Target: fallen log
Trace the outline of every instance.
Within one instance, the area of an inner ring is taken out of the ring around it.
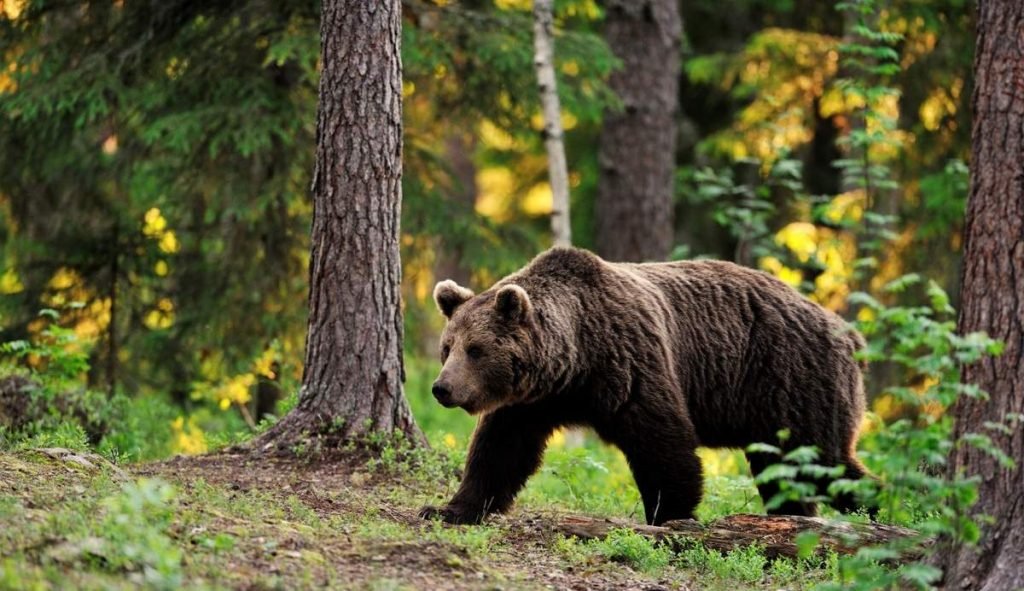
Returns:
[[[854,554],[860,547],[890,544],[897,546],[902,557],[909,560],[921,556],[930,544],[930,540],[922,541],[919,532],[901,527],[875,523],[859,523],[812,517],[738,514],[728,516],[706,523],[690,520],[673,520],[660,526],[640,525],[622,520],[599,519],[576,516],[564,518],[554,528],[560,533],[582,539],[602,539],[615,529],[629,529],[647,537],[668,543],[678,548],[683,540],[693,540],[707,548],[725,552],[752,545],[760,546],[769,558],[782,557],[794,558],[800,556],[799,539],[801,534],[812,533],[817,535],[818,541],[815,552],[821,555],[831,550],[841,554]]]

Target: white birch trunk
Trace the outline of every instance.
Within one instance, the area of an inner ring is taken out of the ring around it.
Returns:
[[[569,210],[569,184],[560,113],[560,106],[553,60],[553,0],[534,0],[534,10],[535,69],[536,67],[543,116],[545,145],[549,162],[549,175],[553,198],[551,222],[554,246],[571,246],[571,232]]]

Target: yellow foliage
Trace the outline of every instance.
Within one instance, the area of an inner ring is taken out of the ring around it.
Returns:
[[[167,230],[161,237],[158,244],[160,250],[166,253],[176,253],[179,249],[179,244],[173,231]]]
[[[824,217],[831,222],[837,224],[843,221],[859,221],[863,215],[865,197],[865,193],[863,189],[857,189],[840,194],[833,198],[827,206],[824,212]]]
[[[451,433],[446,433],[443,438],[443,441],[446,447],[450,449],[454,449],[457,445],[457,440],[455,436]]]
[[[97,339],[102,333],[106,331],[110,321],[110,298],[100,298],[92,301],[82,310],[74,327],[75,334],[81,341],[91,341]]]
[[[869,322],[875,319],[877,315],[873,309],[866,307],[862,307],[858,312],[856,317],[859,322]]]
[[[154,207],[148,210],[144,215],[143,233],[147,236],[156,237],[162,234],[167,225],[167,221],[163,216],[159,209]]]
[[[172,301],[167,298],[161,298],[151,310],[147,313],[143,319],[144,325],[151,329],[166,329],[173,325],[175,318],[175,309]]]
[[[565,7],[565,11],[568,16],[583,16],[591,20],[596,20],[602,15],[596,1],[594,0],[586,0],[579,2],[575,2]]]
[[[207,452],[207,444],[204,433],[191,416],[186,423],[185,418],[180,416],[171,422],[172,436],[172,452],[188,455],[200,454]]]
[[[741,473],[741,465],[737,458],[739,452],[735,450],[712,449],[703,447],[697,449],[697,454],[701,461],[703,468],[705,474],[711,476],[734,475]]]
[[[498,221],[505,221],[509,216],[509,206],[513,190],[515,186],[515,177],[512,171],[505,167],[492,167],[479,170],[476,177],[478,196],[475,207],[477,212],[481,215],[492,218]]]
[[[817,227],[807,222],[794,222],[787,225],[777,232],[775,239],[777,243],[788,248],[802,262],[806,262],[816,253],[818,246],[818,236]]]
[[[169,253],[176,253],[179,249],[179,243],[173,230],[168,229],[167,221],[158,208],[154,208],[148,209],[144,216],[142,232],[146,236],[152,238],[158,241],[158,247],[162,252]]]
[[[558,429],[552,433],[547,442],[550,447],[559,448],[564,448],[566,444],[566,440],[565,433],[563,429]]]
[[[922,102],[918,112],[924,127],[930,131],[937,131],[946,117],[955,115],[957,108],[957,99],[963,84],[962,80],[957,79],[951,89],[937,88]]]
[[[482,143],[486,146],[496,150],[506,151],[514,149],[516,143],[513,136],[487,119],[483,119],[479,126],[479,137]]]
[[[268,348],[253,362],[253,373],[263,376],[269,379],[275,379],[276,375],[272,367],[277,360],[277,352],[272,348]]]
[[[858,432],[861,436],[878,431],[885,426],[885,420],[877,413],[869,410],[865,412],[864,416],[862,419]]]
[[[168,61],[165,72],[169,79],[173,80],[182,76],[185,72],[188,66],[188,59],[180,59],[176,57],[171,57]]]
[[[80,277],[75,270],[61,266],[54,274],[51,278],[48,284],[49,288],[57,290],[65,290],[81,283]]]
[[[772,274],[784,282],[794,287],[798,287],[801,283],[803,279],[803,275],[801,271],[784,266],[777,258],[768,256],[762,258],[759,262],[759,267],[764,270]]]
[[[547,181],[538,183],[529,189],[522,201],[521,208],[523,212],[533,215],[545,215],[551,213],[553,205],[553,195],[551,187]]]
[[[10,295],[18,293],[24,290],[24,285],[21,283],[20,278],[15,270],[9,267],[0,274],[0,295]]]
[[[27,0],[3,0],[0,4],[0,12],[10,20],[16,20],[23,11]]]
[[[532,10],[532,0],[495,0],[495,6],[501,10],[505,10],[528,11]]]
[[[845,233],[804,222],[792,222],[777,232],[775,238],[776,243],[790,251],[796,259],[802,263],[813,261],[824,269],[815,279],[814,290],[810,295],[811,299],[833,310],[841,310],[845,305],[845,299],[850,290],[849,284],[853,276],[852,262],[856,255],[856,247],[853,237]],[[835,197],[824,212],[825,217],[835,223],[845,220],[859,220],[863,212],[863,192],[854,191]],[[801,270],[787,267],[775,257],[764,257],[759,262],[759,266],[790,285],[799,286],[804,279]]]
[[[561,115],[561,122],[563,130],[572,130],[577,126],[578,122],[578,118],[570,112],[562,110]]]
[[[256,382],[255,374],[247,373],[238,375],[228,379],[220,386],[214,390],[213,394],[219,406],[223,410],[227,410],[232,404],[245,405],[251,400],[250,389]]]

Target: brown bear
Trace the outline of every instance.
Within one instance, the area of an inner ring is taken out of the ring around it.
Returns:
[[[845,466],[844,478],[859,478],[866,473],[855,456],[856,437],[865,406],[861,370],[853,354],[864,342],[843,320],[770,275],[726,262],[610,263],[583,249],[553,248],[479,295],[448,280],[436,284],[434,301],[448,321],[441,338],[442,370],[431,390],[441,404],[481,415],[471,443],[461,487],[444,508],[424,507],[420,516],[455,523],[478,523],[489,513],[506,511],[530,475],[538,469],[548,436],[562,426],[587,426],[624,452],[642,497],[648,524],[659,524],[671,519],[692,518],[702,495],[702,471],[696,447],[743,448],[755,442],[778,444],[778,432],[788,430],[785,446],[816,446],[820,465]],[[747,453],[754,474],[779,460],[776,456]],[[787,502],[776,513],[811,515],[814,504]],[[853,499],[842,495],[832,502],[842,510],[855,509]],[[758,486],[765,502],[778,491],[776,483]]]

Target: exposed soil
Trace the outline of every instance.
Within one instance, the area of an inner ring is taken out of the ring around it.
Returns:
[[[395,588],[434,589],[508,589],[531,588],[566,589],[687,589],[685,581],[653,578],[636,573],[626,565],[604,563],[582,566],[570,564],[554,552],[556,514],[526,514],[515,510],[509,515],[495,517],[491,523],[499,532],[485,552],[469,552],[455,544],[415,538],[374,540],[372,534],[359,534],[349,525],[373,512],[385,528],[390,523],[413,528],[440,527],[464,530],[473,526],[426,525],[418,517],[417,493],[400,490],[405,485],[393,476],[369,473],[358,456],[340,456],[331,461],[306,463],[292,459],[258,458],[243,454],[220,454],[200,457],[178,457],[168,461],[134,467],[134,472],[142,476],[157,476],[178,485],[182,491],[194,491],[194,484],[199,481],[240,493],[257,491],[283,498],[294,495],[321,518],[341,524],[336,529],[311,541],[300,536],[285,536],[269,559],[264,552],[253,552],[245,564],[231,565],[240,572],[253,571],[286,573],[303,560],[304,552],[315,552],[324,557],[321,568],[313,569],[314,583],[337,584],[350,588],[380,588],[380,581],[392,582]],[[238,579],[238,588],[259,588],[243,576]],[[231,523],[210,525],[230,528]],[[299,564],[299,570],[308,568],[308,564]]]

